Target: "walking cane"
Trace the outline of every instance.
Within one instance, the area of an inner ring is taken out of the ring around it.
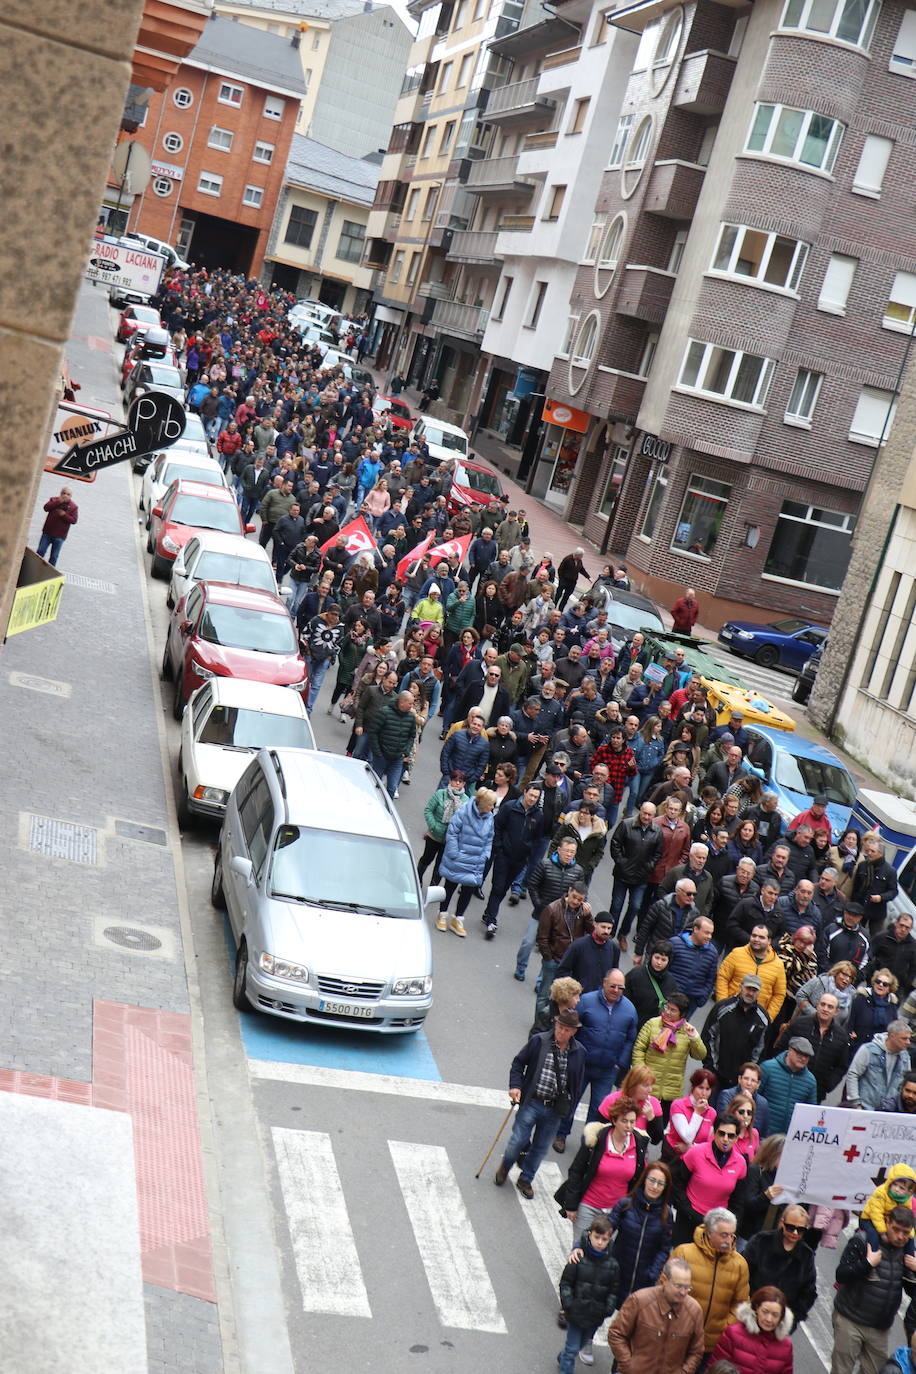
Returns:
[[[475,1179],[479,1178],[489,1159],[511,1115],[517,1104],[512,1102],[509,1107],[503,1120],[478,1170],[475,1175]]]

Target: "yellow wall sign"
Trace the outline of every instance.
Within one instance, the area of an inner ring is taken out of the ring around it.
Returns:
[[[20,571],[19,584],[14,593],[10,617],[6,633],[7,637],[32,629],[55,620],[58,613],[65,578],[31,550],[26,550]]]

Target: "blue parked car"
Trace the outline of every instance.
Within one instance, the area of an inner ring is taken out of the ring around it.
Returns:
[[[822,794],[828,798],[827,813],[836,841],[848,827],[857,792],[853,778],[840,758],[827,748],[793,733],[755,724],[746,725],[750,741],[746,758],[748,764],[778,796],[778,808],[789,822],[800,812],[807,810],[815,796]]]
[[[798,674],[811,655],[827,636],[828,629],[799,618],[789,618],[768,624],[728,620],[719,630],[717,640],[734,654],[750,658],[763,667],[771,668],[780,667]]]

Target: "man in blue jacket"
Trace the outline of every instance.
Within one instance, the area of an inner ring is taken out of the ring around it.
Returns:
[[[522,1196],[529,1200],[533,1197],[532,1180],[544,1158],[570,1102],[577,1103],[584,1087],[586,1055],[574,1038],[580,1026],[580,1018],[575,1010],[563,1010],[558,1013],[552,1030],[535,1034],[513,1059],[509,1077],[509,1098],[520,1107],[505,1152],[493,1178],[496,1186],[502,1186],[522,1151],[526,1151],[516,1185]]]
[[[531,782],[520,797],[499,807],[494,825],[493,852],[493,869],[490,895],[481,918],[485,926],[486,939],[492,939],[496,934],[499,908],[512,882],[513,877],[527,867],[535,846],[540,838],[543,815],[541,808],[542,785],[538,782]]]
[[[814,1051],[810,1041],[798,1035],[790,1039],[788,1050],[765,1062],[761,1067],[761,1090],[767,1099],[770,1132],[782,1134],[787,1133],[795,1103],[812,1104],[817,1103],[817,1086],[815,1078],[808,1067]]]
[[[586,1052],[586,1082],[590,1088],[590,1102],[587,1121],[599,1120],[598,1107],[629,1067],[637,1029],[637,1016],[632,1002],[624,995],[625,983],[623,972],[615,967],[607,973],[600,989],[582,995],[577,1007],[581,1024],[579,1043]]]
[[[690,999],[687,1014],[688,1019],[708,1000],[714,988],[719,956],[719,952],[712,940],[714,929],[713,921],[707,917],[699,916],[694,920],[690,929],[675,936],[671,942],[673,951],[669,967],[680,991]]]

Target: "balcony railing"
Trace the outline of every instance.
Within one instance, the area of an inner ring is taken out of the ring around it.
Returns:
[[[530,215],[507,214],[502,216],[498,224],[498,228],[500,232],[512,231],[517,232],[530,232],[533,228],[536,221],[535,216]]]
[[[624,270],[623,277],[615,308],[621,314],[656,324],[662,323],[668,310],[675,281],[675,274],[645,266],[627,265]]]
[[[555,148],[558,141],[558,130],[546,130],[525,135],[522,147],[523,151]]]
[[[475,305],[467,305],[457,301],[437,300],[434,307],[432,319],[435,326],[447,332],[473,340],[479,339],[484,333],[489,316],[489,308]]]
[[[417,289],[417,295],[421,297],[444,301],[449,299],[451,290],[451,286],[445,282],[433,280],[422,281]]]
[[[724,108],[736,66],[736,59],[718,52],[702,51],[686,55],[681,66],[672,103],[677,107],[704,116],[720,115]]]
[[[542,61],[541,70],[544,71],[567,65],[578,61],[582,51],[581,45],[548,54]]]
[[[556,103],[552,98],[538,94],[538,77],[533,77],[522,81],[499,87],[491,91],[486,109],[486,122],[497,122],[503,124],[525,120],[541,113],[548,114],[555,109]]]
[[[518,170],[519,156],[515,156],[487,159],[470,164],[465,184],[467,189],[476,194],[483,194],[501,192],[517,192],[522,195],[525,191],[533,191],[536,184],[533,180],[519,174]]]
[[[686,220],[693,218],[705,174],[705,167],[674,160],[663,160],[656,163],[652,169],[643,207],[646,212],[673,219]]]
[[[493,263],[496,255],[497,231],[483,231],[457,230],[453,232],[452,244],[446,256],[451,260],[472,263]]]

